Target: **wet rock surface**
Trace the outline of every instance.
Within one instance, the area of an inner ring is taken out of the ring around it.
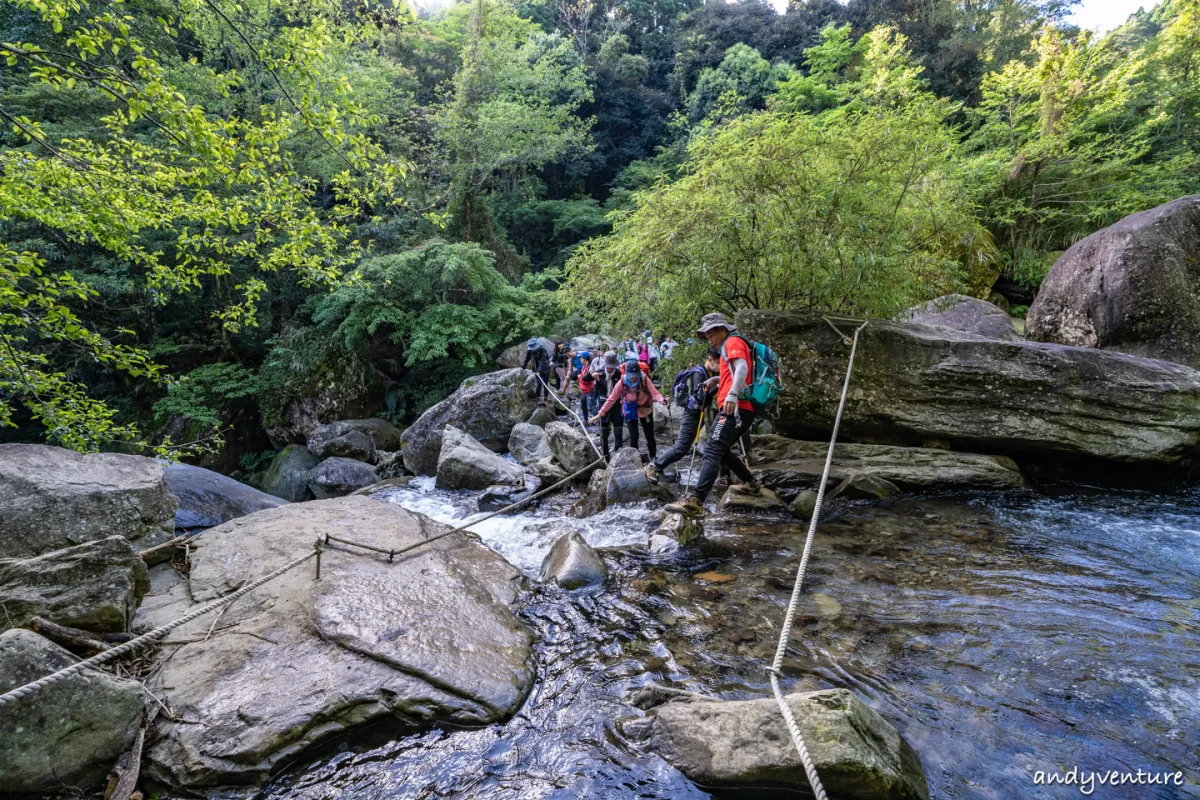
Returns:
[[[116,535],[123,536],[143,549],[168,540],[174,535],[174,520],[177,501],[168,488],[161,463],[144,457],[118,454],[81,454],[61,448],[26,444],[0,444],[0,557],[31,557],[45,552]]]
[[[100,633],[125,631],[142,598],[150,588],[147,567],[135,548],[123,537],[115,536],[47,553],[32,558],[0,561],[0,607],[5,612],[0,619],[0,630],[27,625],[34,615],[58,624]]]
[[[719,503],[719,510],[724,513],[766,513],[770,512],[783,513],[788,512],[788,506],[771,489],[763,488],[760,494],[756,495],[741,494],[730,489],[726,490]]]
[[[214,527],[229,520],[265,509],[277,507],[287,501],[259,490],[216,472],[183,463],[172,463],[165,466],[164,474],[171,491],[179,500],[175,516],[175,528],[179,530]]]
[[[473,436],[490,449],[497,452],[505,450],[513,426],[528,419],[535,407],[534,392],[537,380],[531,372],[518,369],[507,369],[466,379],[451,396],[427,410],[402,436],[400,446],[406,468],[416,475],[435,475],[441,447],[442,429],[449,424]]]
[[[957,489],[1016,489],[1025,486],[1025,480],[1015,462],[1004,456],[963,453],[924,447],[904,447],[838,442],[835,447],[830,474],[831,488],[852,475],[861,478],[879,478],[908,490]],[[752,437],[753,445],[748,453],[749,465],[759,480],[770,487],[788,490],[816,487],[819,483],[828,449],[828,442],[797,440],[775,435],[757,435]]]
[[[384,718],[422,726],[436,721],[480,725],[507,718],[520,705],[533,679],[530,633],[513,612],[520,574],[468,533],[445,538],[394,560],[332,547],[323,554],[321,582],[315,582],[311,564],[293,570],[233,604],[223,616],[222,626],[204,641],[211,620],[202,617],[173,635],[187,644],[165,647],[152,689],[170,703],[179,721],[162,721],[162,738],[149,749],[147,771],[156,780],[174,788],[254,783],[264,780],[272,768],[324,739]],[[427,518],[375,500],[355,497],[286,506],[227,523],[204,533],[194,545],[189,597],[179,598],[180,606],[157,605],[154,614],[170,617],[225,594],[311,549],[314,539],[327,533],[393,550],[416,543],[446,530]]]
[[[1182,365],[1097,350],[1036,342],[1007,342],[931,326],[873,320],[860,336],[853,380],[840,432],[845,438],[908,445],[942,438],[958,451],[981,449],[1022,454],[1161,464],[1196,460],[1200,453],[1200,373]],[[845,345],[820,316],[757,311],[738,315],[739,331],[771,345],[782,358],[785,381],[780,397],[780,427],[787,435],[827,438],[838,404],[848,353]]]
[[[82,671],[5,705],[0,713],[0,771],[3,791],[22,793],[59,792],[65,787],[88,789],[102,781],[113,762],[129,748],[142,721],[145,698],[142,688],[135,682],[101,672]],[[77,657],[31,631],[16,629],[0,633],[0,692],[7,692],[78,662]]]
[[[1200,275],[1196,254],[1200,249],[1200,195],[1191,195],[1127,217],[1076,242],[1057,260],[1041,285],[1027,316],[1029,337],[1041,341],[1103,349],[1200,366],[1200,303],[1196,298]]]
[[[541,570],[541,580],[552,581],[561,587],[569,590],[602,585],[607,577],[607,571],[602,560],[593,548],[577,532],[571,532],[558,539],[544,560]]]
[[[606,469],[594,472],[580,499],[573,508],[572,515],[580,518],[592,516],[611,506],[651,500],[663,501],[670,498],[670,492],[665,486],[652,484],[646,477],[641,457],[638,451],[626,446],[615,454]]]
[[[624,731],[642,742],[697,783],[707,786],[759,790],[778,787],[804,792],[810,785],[774,697],[740,702],[651,688],[640,691],[634,703],[648,710],[648,717],[625,724]],[[851,692],[842,688],[785,695],[825,789],[831,796],[851,800],[925,800],[930,796],[919,756],[897,731]]]
[[[1052,497],[1006,492],[909,497],[883,505],[845,506],[819,526],[783,674],[786,693],[848,688],[894,727],[922,755],[934,797],[1028,797],[1034,771],[1066,763],[1101,771],[1113,758],[1168,772],[1194,763],[1190,733],[1200,722],[1187,691],[1199,666],[1188,623],[1198,571],[1192,539],[1200,529],[1200,502],[1195,494],[1165,497],[1073,492]],[[770,698],[764,667],[771,663],[808,525],[782,517],[709,515],[703,540],[668,554],[647,553],[643,546],[658,521],[651,503],[619,506],[585,520],[563,519],[571,492],[550,496],[533,514],[487,521],[479,530],[486,541],[532,576],[561,533],[574,529],[602,552],[609,576],[602,590],[565,594],[557,588],[533,592],[521,615],[537,630],[538,680],[520,714],[500,727],[432,732],[354,743],[347,752],[302,762],[263,795],[271,800],[313,791],[366,800],[407,786],[461,800],[485,795],[510,800],[536,795],[597,796],[619,800],[699,800],[713,796],[653,753],[615,733],[612,721],[636,715],[628,701],[651,680],[734,701]],[[426,477],[391,498],[460,522],[474,511],[475,496],[435,490]],[[1170,552],[1170,570],[1146,567]]]
[[[448,424],[441,436],[442,446],[437,466],[436,487],[443,489],[484,489],[495,484],[522,486],[522,471],[519,465],[493,453],[468,434]]]
[[[272,461],[262,480],[262,490],[269,494],[291,502],[300,502],[314,499],[314,495],[308,485],[307,473],[319,463],[318,459],[303,445],[292,444],[285,447]]]

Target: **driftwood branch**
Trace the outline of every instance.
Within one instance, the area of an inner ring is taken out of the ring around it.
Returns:
[[[93,654],[105,651],[110,647],[99,635],[79,629],[54,623],[40,617],[34,616],[29,623],[30,629],[61,646]]]
[[[112,769],[107,787],[104,796],[104,800],[130,800],[135,791],[139,775],[146,728],[144,724],[139,730],[130,751],[121,755]]]

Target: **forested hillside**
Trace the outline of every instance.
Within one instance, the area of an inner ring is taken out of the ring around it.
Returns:
[[[468,0],[431,13],[400,3],[263,0],[5,0],[0,9],[0,408],[0,440],[44,441],[78,449],[226,448],[222,468],[257,469],[302,412],[331,419],[379,413],[406,421],[491,362],[499,348],[533,335],[603,330],[683,333],[705,311],[814,308],[884,316],[954,290],[986,298],[998,278],[1017,290],[1034,290],[1058,255],[1074,241],[1126,215],[1200,190],[1200,0],[1169,0],[1102,38],[1065,25],[1065,0],[795,0],[782,15],[764,3],[681,0]]]

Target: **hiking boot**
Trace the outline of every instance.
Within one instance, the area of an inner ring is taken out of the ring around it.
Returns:
[[[757,482],[752,482],[748,483],[731,485],[728,490],[734,493],[745,496],[758,497],[763,495],[762,485]]]
[[[646,479],[653,484],[658,484],[662,475],[661,471],[656,466],[653,461],[646,465],[644,472]]]
[[[705,509],[696,497],[688,495],[679,501],[666,505],[664,510],[670,513],[674,513],[690,519],[702,519],[705,515]]]

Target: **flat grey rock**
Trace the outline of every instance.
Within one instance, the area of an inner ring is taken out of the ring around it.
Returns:
[[[1179,364],[1093,349],[1027,341],[1003,341],[933,326],[872,320],[860,337],[841,433],[845,438],[911,446],[932,439],[944,440],[952,449],[969,452],[984,450],[1033,456],[1081,457],[1131,463],[1167,464],[1196,460],[1200,453],[1200,372]],[[762,311],[738,314],[739,332],[773,347],[783,361],[784,385],[780,395],[779,428],[787,435],[826,440],[836,413],[849,350],[821,316]]]
[[[323,554],[320,582],[310,561],[230,605],[210,639],[202,641],[213,620],[206,616],[175,631],[171,638],[192,643],[163,648],[161,667],[151,688],[167,697],[180,720],[205,720],[203,725],[159,719],[163,737],[148,750],[146,773],[175,790],[262,783],[275,768],[329,738],[387,718],[418,726],[436,723],[483,725],[504,720],[518,709],[533,680],[532,637],[513,609],[521,582],[519,572],[470,534],[462,532],[393,559],[335,544]],[[155,616],[174,618],[193,606],[223,595],[311,549],[315,540],[327,534],[396,550],[448,530],[422,515],[364,497],[349,497],[280,507],[226,523],[199,536],[193,549],[189,596],[154,609]]]
[[[746,790],[775,788],[808,791],[810,785],[775,698],[740,701],[727,701],[654,687],[639,691],[634,703],[647,710],[647,717],[624,725],[625,734],[639,740],[698,784],[707,786]],[[927,800],[929,794],[920,758],[903,737],[885,720],[846,689],[833,689],[785,695],[828,796],[848,800]]]
[[[518,486],[522,484],[523,471],[519,465],[505,459],[489,450],[467,433],[448,425],[442,433],[440,454],[435,482],[437,488],[450,490],[465,489],[484,489],[496,484]]]
[[[150,588],[147,567],[135,548],[124,537],[114,536],[28,558],[0,561],[0,606],[5,612],[0,619],[0,630],[27,625],[34,615],[56,623],[100,633],[125,631],[142,598]]]
[[[138,456],[105,453],[85,455],[61,448],[31,444],[0,444],[0,557],[27,557],[115,535],[124,536],[141,550],[173,538],[176,500],[168,488],[161,462]]]

